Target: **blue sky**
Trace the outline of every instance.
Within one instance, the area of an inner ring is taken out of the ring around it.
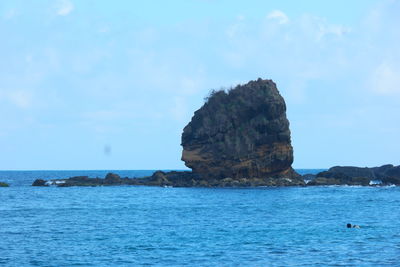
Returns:
[[[2,0],[0,4],[0,141],[0,169],[182,169],[180,138],[183,129],[211,89],[225,88],[260,77],[274,80],[287,103],[295,157],[294,168],[321,168],[339,165],[374,166],[388,163],[399,164],[400,136],[400,0],[306,1],[264,1],[190,0],[172,1],[18,0]]]

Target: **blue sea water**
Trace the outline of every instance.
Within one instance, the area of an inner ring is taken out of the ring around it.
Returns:
[[[0,180],[12,184],[7,188],[0,188],[0,266],[396,266],[400,266],[400,187],[301,187],[267,188],[172,188],[129,186],[59,188],[55,187],[30,187],[35,178],[64,178],[76,175],[83,175],[103,177],[109,171],[0,171]],[[150,175],[154,171],[113,171],[124,177]],[[362,229],[349,229],[345,227],[347,222],[361,225]],[[320,170],[300,170],[301,173],[314,173]]]

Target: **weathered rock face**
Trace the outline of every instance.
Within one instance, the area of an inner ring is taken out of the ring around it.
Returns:
[[[182,144],[183,148],[182,159],[187,167],[191,168],[195,174],[200,174],[203,179],[246,178],[291,177],[299,176],[291,167],[293,160],[293,150],[291,143],[289,124],[286,114],[286,106],[283,98],[279,93],[275,84],[272,80],[265,80],[259,79],[255,81],[251,81],[244,85],[239,85],[227,93],[223,91],[213,92],[202,107],[194,113],[191,121],[184,129],[182,136]]]

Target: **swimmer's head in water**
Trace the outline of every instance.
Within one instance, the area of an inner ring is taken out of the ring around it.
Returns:
[[[347,225],[347,228],[352,228],[352,226],[349,222]]]

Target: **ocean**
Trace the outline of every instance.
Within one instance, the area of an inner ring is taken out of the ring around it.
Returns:
[[[105,177],[106,171],[0,171],[0,181],[10,183],[10,188],[0,188],[0,266],[396,266],[400,266],[400,187],[356,187],[348,186],[249,188],[172,188],[129,186],[91,187],[30,187],[31,183],[37,178],[49,179],[83,175]],[[114,171],[123,177],[142,176],[150,175],[153,171]],[[346,229],[346,223],[359,224],[361,229]],[[297,170],[302,174],[319,172],[321,170]]]

